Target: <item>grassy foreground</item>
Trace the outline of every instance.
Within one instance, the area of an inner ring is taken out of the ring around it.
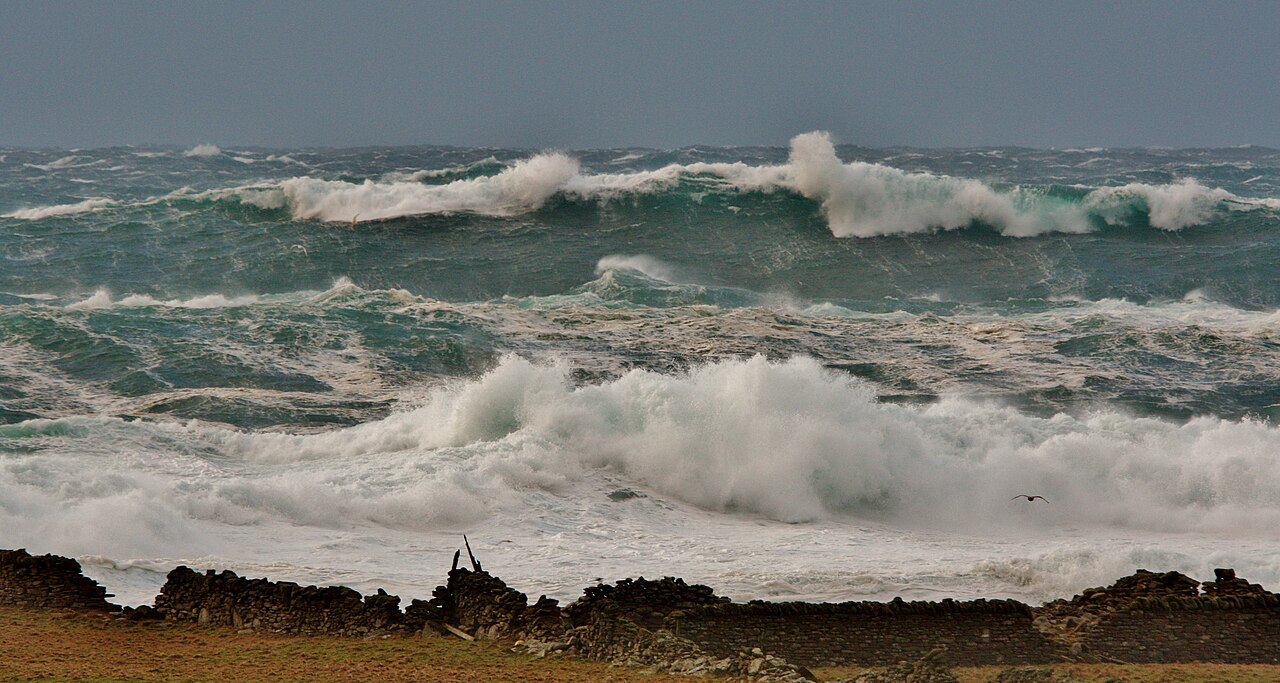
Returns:
[[[687,683],[696,679],[659,675],[597,663],[563,659],[536,660],[510,652],[504,643],[468,642],[452,638],[400,636],[368,639],[245,634],[228,629],[162,622],[122,622],[61,610],[37,610],[0,606],[0,680],[93,681],[367,681],[476,682]],[[1060,665],[1055,668],[1071,671],[1079,680],[1093,683],[1115,678],[1130,683],[1266,683],[1280,681],[1280,665]],[[962,683],[990,681],[1002,668],[978,667],[955,670]],[[816,672],[824,679],[851,677],[865,669],[840,667]]]
[[[654,675],[604,664],[566,659],[537,660],[508,651],[509,645],[496,642],[468,642],[453,638],[400,636],[366,639],[238,633],[234,630],[164,622],[105,621],[102,617],[57,610],[37,610],[0,606],[0,680],[99,681],[207,681],[211,682],[344,681],[486,682],[511,681],[547,682],[686,683],[691,679]]]

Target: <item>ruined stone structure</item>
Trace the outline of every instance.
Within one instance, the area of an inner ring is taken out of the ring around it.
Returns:
[[[32,556],[24,549],[12,550],[0,550],[0,604],[45,608],[65,608],[116,611],[118,607],[107,602],[106,598],[111,597],[104,588],[83,575],[80,564],[74,559],[52,555]]]
[[[473,561],[473,569],[453,568],[429,601],[415,600],[402,612],[399,597],[381,591],[368,597],[344,587],[318,587],[240,577],[229,571],[200,573],[182,566],[171,571],[153,609],[124,610],[129,618],[161,617],[170,620],[286,633],[358,636],[383,632],[417,632],[427,629],[468,637],[522,640],[535,656],[556,652],[683,673],[716,673],[762,681],[795,682],[811,678],[804,667],[843,664],[884,665],[928,656],[952,665],[1031,664],[1065,661],[1280,663],[1280,596],[1239,578],[1230,569],[1216,569],[1216,580],[1203,584],[1181,574],[1140,571],[1107,587],[1089,589],[1069,600],[1057,600],[1036,609],[1012,600],[817,604],[753,602],[735,605],[708,588],[673,578],[629,580],[589,587],[581,599],[564,608],[545,596],[532,602]],[[82,575],[76,560],[0,550],[0,604],[115,611],[104,588]]]
[[[564,637],[569,628],[569,623],[559,607],[557,600],[541,597],[531,606],[524,594],[508,587],[503,581],[481,570],[471,571],[460,567],[450,572],[448,585],[437,589],[437,599],[441,602],[441,619],[481,638],[525,639],[530,638],[557,640]]]
[[[401,598],[379,591],[377,595],[363,596],[350,588],[303,586],[290,582],[272,582],[265,579],[245,579],[229,571],[198,573],[182,565],[170,572],[154,607],[166,618],[171,620],[300,634],[362,635],[377,631],[399,629],[405,620],[398,606]]]

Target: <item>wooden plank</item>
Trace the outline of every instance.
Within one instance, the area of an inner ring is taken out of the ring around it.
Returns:
[[[443,625],[446,630],[452,634],[467,641],[474,641],[475,638],[458,628],[446,623]]]

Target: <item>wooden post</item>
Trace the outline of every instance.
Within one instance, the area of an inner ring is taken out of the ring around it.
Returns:
[[[480,564],[475,557],[472,551],[467,538],[464,533],[464,543],[466,547],[473,570],[477,572],[482,571],[481,565]]]

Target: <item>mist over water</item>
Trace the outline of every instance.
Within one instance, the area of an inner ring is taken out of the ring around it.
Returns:
[[[1280,581],[1280,553],[1269,536],[1280,517],[1280,282],[1280,152],[1263,148],[1196,150],[871,149],[834,146],[824,133],[801,134],[786,148],[550,151],[438,148],[335,150],[192,149],[0,150],[0,546],[77,555],[127,601],[147,601],[174,562],[427,596],[461,531],[478,537],[488,565],[521,588],[571,598],[596,576],[681,574],[741,597],[1058,596],[1141,567],[1202,573],[1225,564],[1266,585]],[[1031,506],[1008,500],[1016,493],[1040,493],[1052,502]]]

